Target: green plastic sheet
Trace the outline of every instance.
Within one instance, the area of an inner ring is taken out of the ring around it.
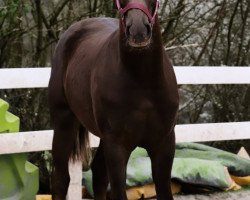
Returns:
[[[4,155],[0,155],[0,200],[34,200],[39,187],[39,173],[38,168],[34,165],[27,161],[27,155],[22,153],[20,154]],[[0,133],[10,133],[19,131],[19,126],[20,122],[19,118],[7,111],[9,107],[9,104],[1,99],[0,100]],[[17,132],[13,134],[18,134]]]
[[[205,188],[213,188],[221,190],[224,190],[230,187],[232,183],[227,170],[228,167],[230,173],[239,176],[246,176],[250,175],[250,161],[231,153],[200,144],[194,143],[180,143],[176,145],[176,150],[171,177],[181,183],[184,183],[201,186]],[[126,181],[127,187],[139,186],[151,183],[153,183],[151,171],[151,161],[145,149],[141,148],[136,148],[132,153],[128,162],[127,171],[127,179]],[[89,193],[93,196],[92,183],[92,173],[91,170],[83,173],[83,183],[86,187]]]

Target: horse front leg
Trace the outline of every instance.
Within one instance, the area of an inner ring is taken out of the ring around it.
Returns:
[[[97,200],[106,200],[107,189],[108,183],[108,177],[106,165],[105,161],[103,145],[103,141],[101,140],[93,161],[91,167],[93,175],[93,183],[94,199]]]
[[[70,180],[70,177],[68,169],[68,164],[71,153],[73,148],[74,142],[74,137],[76,129],[76,120],[74,115],[69,110],[65,109],[60,111],[54,118],[54,134],[52,148],[53,163],[52,180],[52,200],[65,200],[67,193]]]
[[[121,143],[118,143],[115,139],[113,140],[105,140],[104,143],[104,150],[107,169],[110,183],[111,187],[111,199],[114,200],[127,200],[126,191],[126,170],[128,159],[133,149],[134,148],[128,147],[128,146]]]
[[[173,197],[171,187],[171,173],[174,156],[175,150],[175,137],[174,132],[170,134],[172,135],[167,140],[160,142],[149,149],[148,150],[149,155],[151,159],[152,167],[152,172],[153,178],[156,188],[157,200],[173,200]]]

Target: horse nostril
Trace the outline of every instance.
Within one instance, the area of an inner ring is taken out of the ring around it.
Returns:
[[[126,31],[126,36],[132,35],[131,34],[131,32],[132,20],[129,18],[128,17],[125,23],[125,25],[126,29],[125,27]]]
[[[131,25],[127,25],[126,28],[126,36],[129,36],[130,35],[130,31]]]
[[[152,32],[152,29],[150,24],[145,24],[147,31],[147,36],[150,37]]]

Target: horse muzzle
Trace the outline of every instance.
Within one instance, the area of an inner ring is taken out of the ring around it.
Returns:
[[[128,45],[132,47],[141,48],[149,46],[151,42],[152,30],[152,29],[154,25],[157,13],[159,6],[159,0],[156,0],[156,4],[155,6],[154,13],[151,12],[151,9],[147,8],[147,6],[142,3],[138,2],[131,2],[127,4],[124,8],[121,7],[120,0],[116,0],[116,4],[119,11],[121,15],[121,18],[123,29],[127,37],[127,41]]]
[[[152,31],[152,27],[147,18],[141,11],[137,10],[132,10],[126,15],[125,31],[128,45],[132,47],[144,47],[149,46],[150,42],[151,44]]]

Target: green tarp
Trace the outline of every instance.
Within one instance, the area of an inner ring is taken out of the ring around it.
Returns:
[[[176,145],[176,152],[172,172],[172,179],[179,181],[180,183],[184,183],[206,187],[224,190],[230,187],[232,183],[226,168],[227,166],[230,173],[239,176],[246,176],[250,175],[250,161],[231,153],[196,143],[180,143]],[[128,187],[139,186],[151,183],[153,183],[151,171],[151,162],[145,149],[140,148],[136,148],[132,153],[129,160],[127,168],[127,178],[126,182]],[[86,187],[89,193],[93,196],[92,183],[92,177],[91,170],[83,173],[83,183]]]

